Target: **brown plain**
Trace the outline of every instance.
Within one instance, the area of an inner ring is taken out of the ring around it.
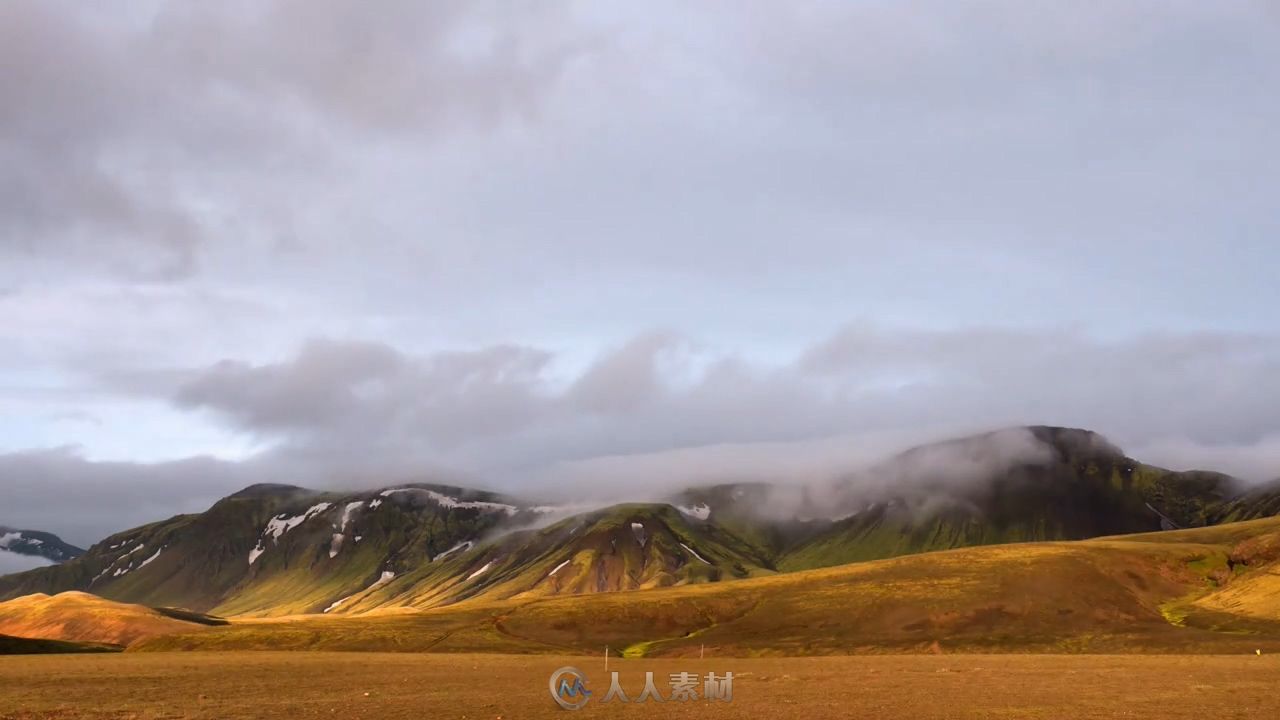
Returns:
[[[946,718],[1161,718],[1270,718],[1280,716],[1280,700],[1275,681],[1280,674],[1280,656],[1092,655],[896,655],[798,658],[612,659],[610,663],[634,699],[647,671],[653,671],[663,689],[668,673],[735,673],[733,703],[697,701],[619,705],[598,703],[608,685],[601,657],[428,654],[222,652],[0,657],[0,719],[138,718],[288,718],[398,719],[451,718],[526,720],[578,717],[759,718],[782,720],[818,718],[919,719]],[[585,671],[596,699],[580,712],[565,712],[553,704],[547,688],[551,671],[570,664]]]

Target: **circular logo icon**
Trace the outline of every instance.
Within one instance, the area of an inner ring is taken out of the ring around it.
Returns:
[[[561,708],[568,710],[580,709],[585,706],[590,698],[591,693],[586,687],[586,676],[580,671],[573,667],[567,666],[558,669],[550,675],[549,689],[552,697]]]

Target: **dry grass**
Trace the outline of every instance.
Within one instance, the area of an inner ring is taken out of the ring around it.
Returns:
[[[319,650],[543,653],[560,654],[591,653],[607,645],[631,655],[688,656],[704,645],[721,656],[804,655],[927,651],[939,643],[947,652],[1120,653],[1240,653],[1256,648],[1280,652],[1280,598],[1271,592],[1272,565],[1237,573],[1224,588],[1211,578],[1226,569],[1229,555],[1243,538],[1268,538],[1280,528],[1280,520],[1267,520],[1220,529],[1067,543],[1040,543],[960,549],[747,580],[646,591],[493,602],[469,602],[429,611],[352,616],[297,617],[283,621],[240,621],[230,626],[143,641],[140,650]],[[1199,602],[1229,592],[1231,605]]]
[[[53,596],[35,594],[0,603],[0,633],[25,638],[63,640],[92,643],[104,643],[124,646],[143,638],[189,631],[199,625],[170,617],[145,606],[114,602],[81,592],[66,592]]]
[[[1157,718],[1161,720],[1276,717],[1280,706],[1273,682],[1280,670],[1280,656],[1064,656],[1046,655],[880,656],[801,658],[612,660],[633,698],[648,669],[661,679],[674,672],[735,672],[733,704],[699,702],[631,705],[600,705],[598,700],[607,686],[600,657],[338,653],[265,653],[261,652],[0,657],[0,719],[48,718],[218,718],[373,718],[498,718],[528,720],[571,717],[738,718],[875,718],[879,720],[945,718]],[[569,663],[586,671],[597,698],[578,714],[566,714],[552,703],[546,687],[551,671]]]

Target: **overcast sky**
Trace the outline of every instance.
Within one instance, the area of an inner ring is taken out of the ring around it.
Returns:
[[[922,440],[1026,422],[1095,428],[1140,458],[1176,467],[1209,466],[1253,478],[1280,477],[1280,138],[1280,5],[1268,0],[770,2],[352,2],[86,3],[10,0],[0,5],[0,525],[49,529],[77,542],[207,504],[249,482],[282,481],[327,488],[442,478],[505,490],[646,487],[738,478],[803,478],[837,473]]]

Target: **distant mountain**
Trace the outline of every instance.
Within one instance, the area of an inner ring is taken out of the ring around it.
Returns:
[[[64,542],[57,536],[50,533],[30,530],[21,530],[0,526],[0,554],[8,553],[14,556],[24,556],[35,561],[22,563],[8,562],[0,563],[0,568],[16,565],[31,567],[48,564],[35,559],[40,559],[53,563],[59,563],[74,559],[84,554],[84,550]]]
[[[324,493],[286,485],[256,485],[221,500],[203,514],[181,516],[113,535],[64,564],[0,578],[0,599],[39,592],[86,591],[119,601],[233,615],[265,616],[310,613],[356,613],[391,607],[434,607],[471,599],[535,598],[716,582],[949,548],[1033,540],[1066,540],[1203,525],[1275,513],[1280,507],[1280,490],[1246,490],[1237,480],[1218,473],[1170,471],[1139,463],[1093,432],[1033,426],[918,447],[854,475],[816,486],[734,484],[686,490],[663,502],[622,504],[608,507],[552,506],[492,493],[440,485],[415,484],[357,493]]]

